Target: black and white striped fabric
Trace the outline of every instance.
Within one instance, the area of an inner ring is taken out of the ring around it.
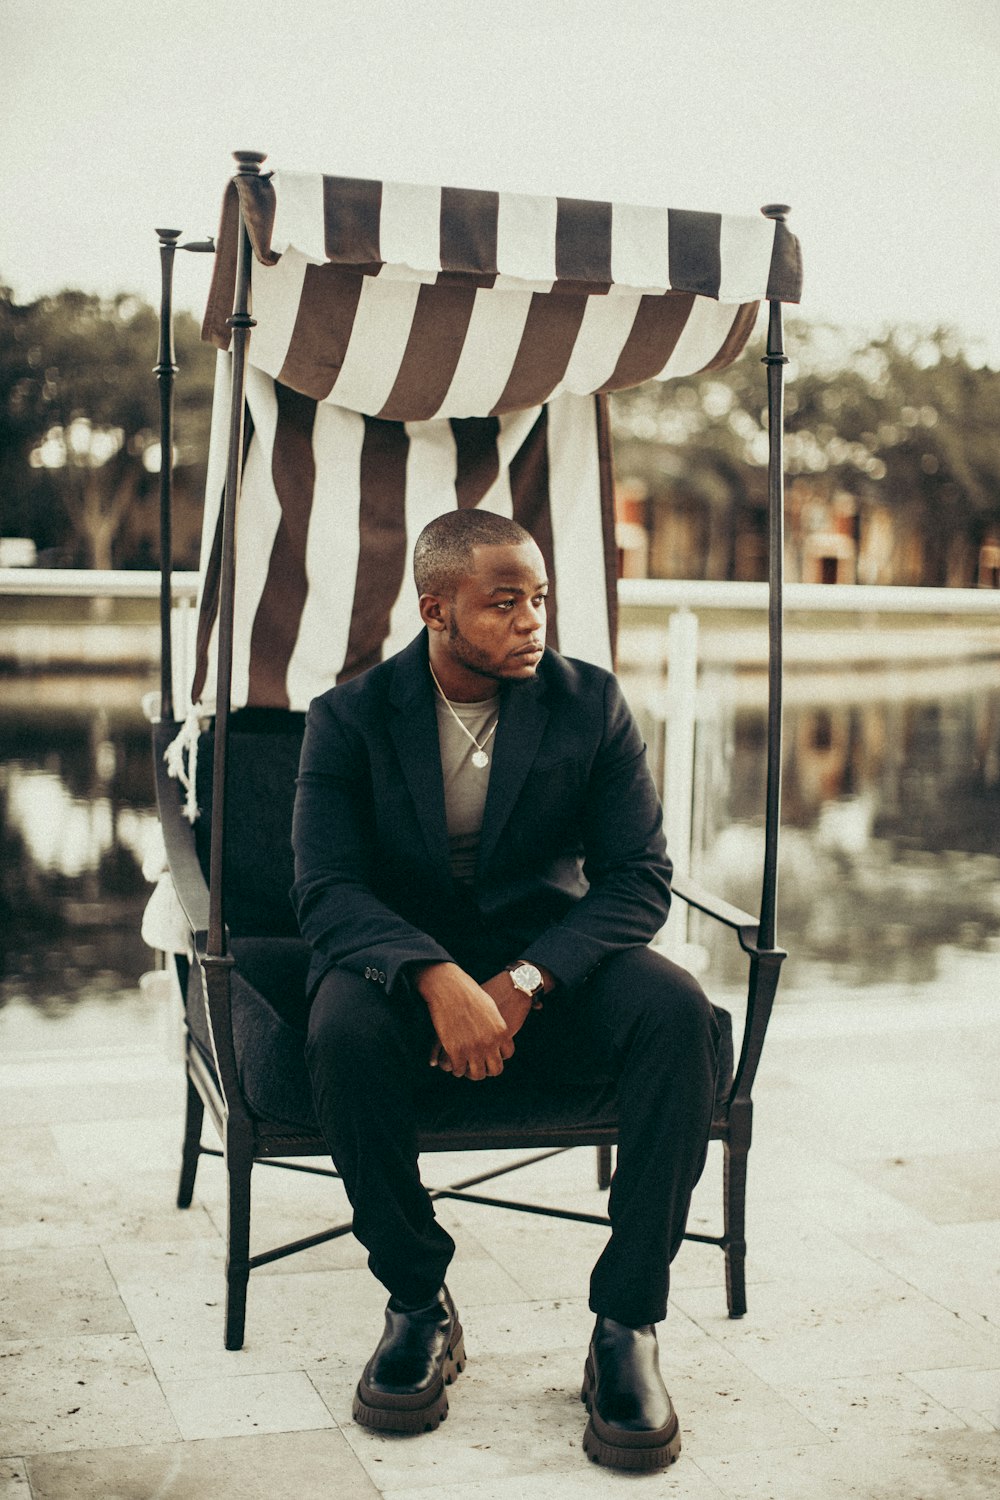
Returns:
[[[752,329],[761,298],[797,301],[802,286],[798,243],[782,222],[615,204],[281,173],[237,177],[227,191],[203,334],[223,351],[229,347],[240,205],[254,252],[247,402],[249,440],[237,526],[237,574],[233,703],[304,708],[313,696],[405,645],[420,624],[407,565],[413,542],[425,522],[453,506],[478,505],[515,516],[537,537],[551,574],[550,640],[563,652],[609,665],[613,646],[615,561],[606,392],[726,365],[740,352]],[[225,464],[229,361],[222,355],[204,529],[196,697],[209,707],[214,680],[220,507]]]
[[[603,410],[594,398],[574,397],[502,416],[409,423],[385,421],[307,397],[251,368],[247,383],[248,443],[237,522],[232,703],[304,709],[314,696],[384,658],[410,641],[421,624],[409,564],[415,538],[426,523],[447,509],[477,505],[516,518],[532,533],[543,552],[550,581],[549,642],[566,653],[610,666],[614,631],[614,546]],[[203,543],[197,667],[192,696],[210,712],[216,672],[216,624],[230,362],[221,355],[215,405],[219,430],[213,433]]]

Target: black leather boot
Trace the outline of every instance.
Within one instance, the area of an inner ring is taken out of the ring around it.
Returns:
[[[581,1398],[586,1404],[590,1416],[583,1439],[584,1450],[594,1462],[629,1470],[650,1471],[666,1467],[676,1459],[682,1447],[677,1417],[660,1373],[655,1329],[651,1324],[634,1329],[608,1318],[598,1316],[586,1362]]]
[[[353,1404],[353,1419],[360,1424],[377,1430],[407,1433],[435,1430],[448,1414],[447,1385],[452,1384],[465,1365],[464,1337],[457,1311],[446,1287],[442,1287],[433,1302],[422,1308],[407,1311],[390,1299],[386,1309],[385,1330],[359,1381]]]

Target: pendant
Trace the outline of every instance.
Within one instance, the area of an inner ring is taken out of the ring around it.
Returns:
[[[472,763],[474,766],[481,769],[487,766],[489,762],[489,755],[484,751],[480,749],[475,751],[471,757]]]

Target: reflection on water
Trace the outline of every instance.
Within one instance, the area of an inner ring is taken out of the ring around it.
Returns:
[[[797,705],[786,712],[779,892],[779,940],[789,951],[783,984],[819,992],[826,985],[918,984],[936,978],[950,949],[996,951],[1000,934],[1000,691],[968,688],[921,697],[919,673],[900,673],[897,698],[853,702],[849,677],[835,706]],[[750,910],[758,909],[763,845],[765,718],[763,709],[720,707],[699,734],[699,781],[703,791],[693,865],[703,883]],[[713,971],[738,984],[742,971],[738,952],[711,937],[712,923],[700,922],[698,940],[712,945]]]
[[[847,673],[835,704],[810,705],[799,700],[786,712],[783,828],[779,896],[779,940],[790,951],[782,989],[822,993],[830,983],[868,985],[891,981],[916,985],[935,978],[952,949],[996,951],[1000,940],[1000,689],[955,685],[955,692],[921,691],[919,673],[899,677],[896,691],[876,701],[854,689]],[[148,890],[140,869],[156,829],[148,729],[139,710],[144,681],[72,684],[63,679],[7,682],[0,714],[0,840],[2,844],[0,1005],[17,1001],[59,1016],[81,999],[135,1002],[136,985],[153,958],[138,933]],[[698,729],[694,872],[704,884],[749,910],[758,909],[762,846],[765,720],[762,702],[751,707],[721,679],[704,694],[708,716]],[[706,921],[690,935],[712,955],[708,986],[741,987],[746,970],[735,941]]]
[[[56,1016],[83,998],[115,1000],[134,992],[141,974],[151,966],[152,955],[139,936],[140,917],[149,891],[140,869],[157,827],[151,778],[149,732],[139,708],[144,682],[107,684],[107,694],[90,678],[74,704],[65,681],[8,682],[0,715],[0,1005],[19,1001]]]

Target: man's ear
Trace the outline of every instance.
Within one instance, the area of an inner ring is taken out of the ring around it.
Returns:
[[[448,628],[447,607],[447,601],[440,596],[429,594],[422,594],[419,599],[419,608],[421,619],[430,630],[441,632]]]

